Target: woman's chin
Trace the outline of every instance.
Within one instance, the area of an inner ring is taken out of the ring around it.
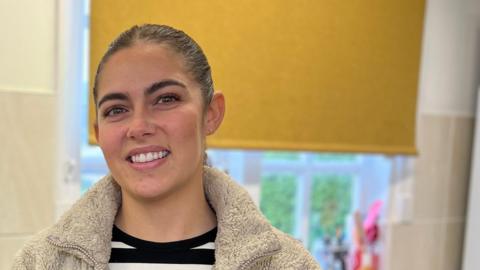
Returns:
[[[131,188],[129,193],[132,198],[141,201],[158,201],[170,197],[174,194],[180,189],[179,185],[175,185],[169,181],[163,181],[159,183],[158,180],[154,181],[148,181],[152,179],[144,179],[140,182],[135,184],[135,186]]]

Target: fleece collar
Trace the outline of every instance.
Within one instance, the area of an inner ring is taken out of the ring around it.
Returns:
[[[216,260],[215,269],[237,269],[248,265],[256,260],[274,253],[280,251],[280,244],[271,226],[259,211],[245,190],[233,181],[225,174],[213,168],[204,167],[204,188],[207,199],[216,213],[218,230],[215,244],[216,248],[215,253]],[[121,202],[121,195],[120,188],[111,176],[106,176],[98,182],[78,201],[72,207],[68,212],[64,214],[56,225],[51,229],[49,238],[50,242],[83,259],[96,268],[103,268],[108,263],[111,250],[111,234],[115,217]]]

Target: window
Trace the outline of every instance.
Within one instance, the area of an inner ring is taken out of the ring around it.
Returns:
[[[263,213],[275,227],[283,231],[292,235],[294,234],[295,224],[295,215],[296,195],[298,187],[298,182],[296,176],[292,174],[280,174],[269,174],[263,175],[261,179],[260,196],[260,208]]]
[[[261,211],[274,226],[300,240],[326,270],[333,264],[331,249],[333,245],[349,250],[352,242],[352,216],[355,209],[365,213],[371,204],[378,200],[386,202],[387,198],[392,167],[391,159],[382,155],[368,155],[296,152],[224,150],[212,149],[207,152],[212,165],[228,173],[239,183],[245,186]],[[97,147],[88,145],[87,140],[88,80],[87,61],[88,53],[88,23],[85,23],[83,33],[84,48],[82,55],[84,62],[82,87],[84,94],[81,100],[81,119],[79,124],[83,127],[81,134],[82,140],[81,144],[80,177],[82,193],[86,191],[91,185],[108,172],[101,150]]]
[[[263,213],[274,226],[300,240],[326,269],[332,264],[332,248],[340,249],[346,252],[351,248],[353,224],[352,215],[357,210],[364,214],[375,201],[387,202],[392,166],[391,158],[381,155],[338,154],[328,153],[323,154],[303,152],[248,151],[212,149],[208,151],[209,158],[212,164],[228,173],[241,184],[245,185]]]

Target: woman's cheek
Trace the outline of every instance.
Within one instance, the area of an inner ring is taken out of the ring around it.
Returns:
[[[176,123],[172,126],[172,130],[175,130],[176,137],[180,140],[187,142],[189,141],[194,142],[201,134],[201,120],[197,113],[193,112],[184,112],[183,114],[179,114],[177,119],[172,123]]]
[[[116,150],[120,150],[121,143],[123,139],[122,139],[125,135],[125,128],[106,125],[103,129],[99,129],[99,143],[101,148],[106,150],[109,154],[116,151]]]

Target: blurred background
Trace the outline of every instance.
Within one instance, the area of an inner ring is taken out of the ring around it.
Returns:
[[[474,134],[477,92],[480,84],[480,0],[333,1],[225,1],[169,1],[25,0],[0,0],[0,160],[0,269],[7,269],[15,252],[36,232],[52,224],[92,185],[108,171],[100,149],[94,145],[90,128],[93,117],[89,93],[92,73],[110,41],[119,33],[132,25],[149,22],[169,24],[184,30],[200,43],[211,63],[216,87],[225,93],[227,104],[225,124],[208,142],[210,163],[226,172],[247,188],[257,205],[274,226],[300,240],[325,270],[354,269],[410,269],[471,270],[480,268],[480,261],[472,255],[480,246],[479,215],[480,191],[475,168]]]

